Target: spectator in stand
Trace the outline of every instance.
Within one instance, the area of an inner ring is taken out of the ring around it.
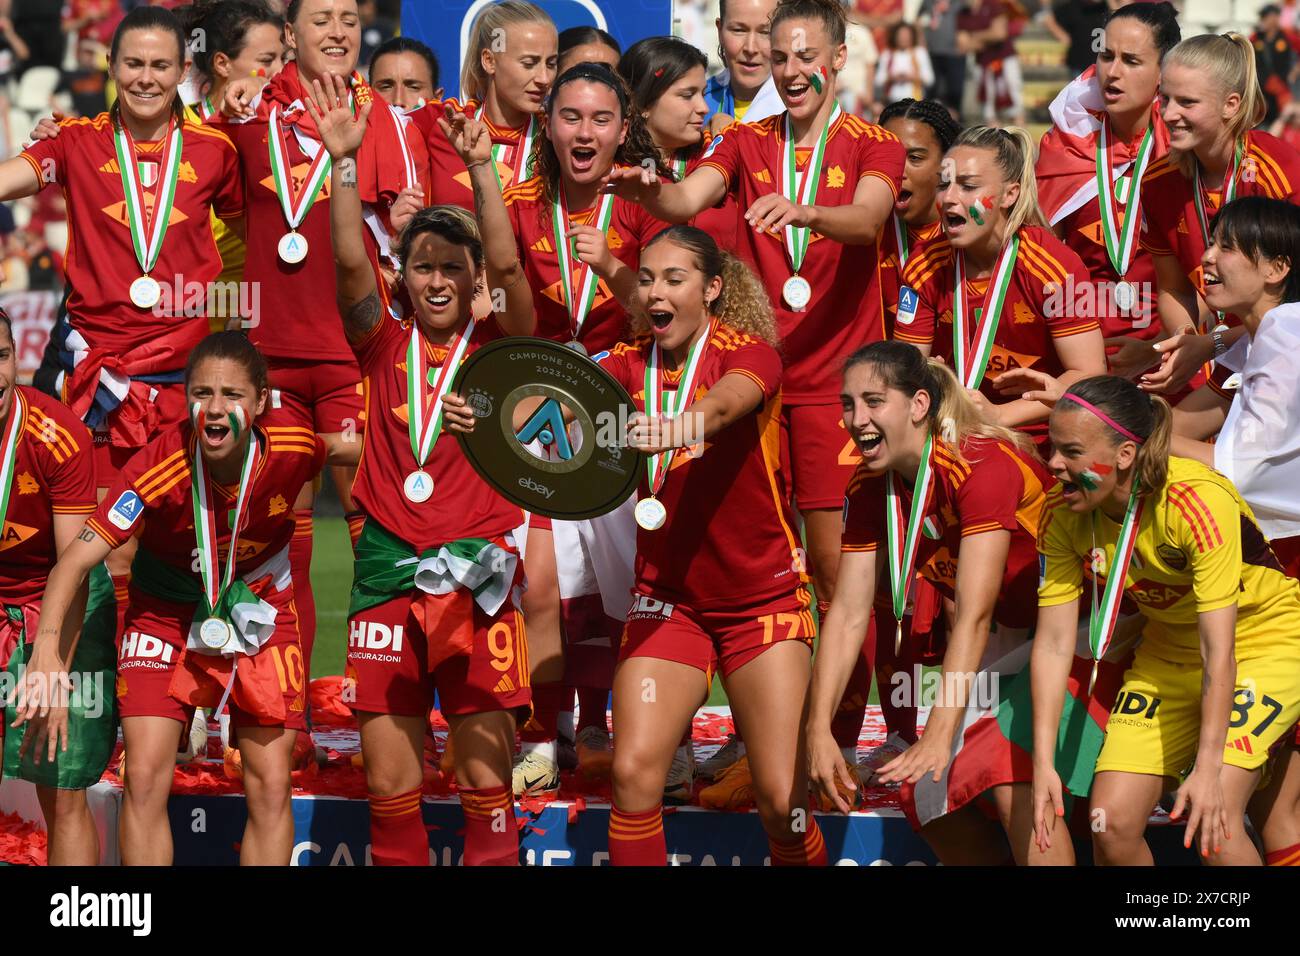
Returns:
[[[962,5],[960,0],[923,0],[918,23],[925,31],[925,46],[932,63],[935,79],[930,96],[945,104],[956,119],[960,118],[964,93],[967,56],[957,45],[957,18]]]
[[[1281,112],[1278,118],[1269,129],[1270,133],[1298,151],[1300,151],[1300,102],[1292,100]]]
[[[63,34],[77,33],[79,41],[92,36],[101,22],[116,16],[121,17],[121,0],[66,0],[62,25]]]
[[[1291,85],[1298,71],[1295,50],[1281,26],[1281,8],[1274,4],[1268,4],[1258,11],[1259,23],[1251,39],[1254,47],[1258,79],[1263,91],[1267,109],[1264,123],[1273,123],[1292,100]]]
[[[388,40],[397,35],[399,31],[398,23],[381,13],[377,0],[358,0],[357,8],[361,27],[361,42],[359,63],[369,64],[375,50]]]
[[[1014,0],[970,0],[958,15],[958,48],[974,54],[979,70],[977,75],[978,97],[985,123],[994,126],[1000,116],[1007,115],[1014,126],[1023,126],[1025,121],[1022,91],[1023,78],[1013,41],[1023,30],[1027,16],[1024,9]]]
[[[904,99],[921,100],[925,98],[925,91],[934,84],[935,79],[928,51],[920,44],[916,29],[912,24],[901,22],[894,25],[890,32],[888,47],[880,57],[876,74],[876,104],[890,103]],[[873,115],[879,114],[879,109],[873,109]]]
[[[48,245],[42,233],[27,233],[24,253],[27,266],[27,286],[30,291],[53,291],[59,289],[62,284],[61,262],[56,254]]]
[[[850,113],[874,119],[878,111],[874,102],[876,67],[879,55],[875,32],[869,24],[869,17],[856,8],[847,8],[845,39],[848,54],[844,69],[837,76],[837,95],[842,109]]]
[[[103,48],[93,38],[83,38],[78,41],[76,54],[77,68],[64,72],[57,91],[70,93],[74,115],[93,118],[108,109],[107,97],[108,75],[106,71],[107,64]]]
[[[1098,45],[1104,32],[1104,22],[1109,12],[1122,4],[1116,0],[1058,0],[1045,13],[1044,24],[1053,35],[1067,47],[1066,64],[1072,77],[1077,76],[1094,64],[1100,49]]]

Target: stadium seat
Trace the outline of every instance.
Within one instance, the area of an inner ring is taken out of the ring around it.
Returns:
[[[20,81],[15,105],[26,112],[41,115],[48,115],[53,92],[59,83],[60,75],[56,68],[45,66],[35,66],[26,71]]]

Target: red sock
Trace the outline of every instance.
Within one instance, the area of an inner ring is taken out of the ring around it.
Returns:
[[[624,812],[616,806],[611,806],[608,836],[610,863],[615,866],[666,866],[666,844],[664,835],[662,807],[657,806],[645,811],[630,813]]]
[[[603,731],[608,731],[607,714],[607,705],[609,698],[609,688],[588,688],[577,688],[577,697],[580,716],[578,730],[591,726],[599,727]]]
[[[124,632],[124,623],[129,597],[129,587],[131,576],[128,572],[124,575],[110,575],[113,586],[116,609],[116,635],[121,636]]]
[[[1268,852],[1265,859],[1266,865],[1271,866],[1289,866],[1300,867],[1300,842],[1285,848]]]
[[[562,683],[536,684],[532,686],[533,716],[520,732],[521,741],[532,743],[538,743],[556,739],[558,734],[558,714],[572,704],[572,689],[567,687]]]
[[[421,790],[417,788],[388,798],[369,793],[371,850],[372,864],[379,866],[429,866],[429,843],[421,812]]]
[[[344,516],[347,523],[352,546],[355,552],[356,546],[365,522],[365,514],[362,512],[348,512]]]
[[[778,843],[768,838],[772,866],[828,866],[828,853],[820,829],[814,816],[808,812],[809,828],[801,840],[793,843]]]
[[[294,604],[296,609],[304,663],[304,672],[310,680],[311,653],[314,643],[316,624],[316,612],[310,572],[311,567],[313,526],[311,509],[294,509],[295,529],[290,545],[290,565],[294,586]]]
[[[505,785],[482,789],[460,788],[459,794],[465,821],[463,866],[519,866],[519,845],[513,798],[510,788]]]

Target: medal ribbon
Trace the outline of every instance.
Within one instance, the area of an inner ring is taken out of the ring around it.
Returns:
[[[671,400],[663,396],[661,384],[659,345],[654,344],[644,371],[644,392],[646,414],[655,417],[665,412],[667,417],[678,418],[689,403],[694,391],[694,381],[706,346],[714,331],[714,325],[711,321],[707,330],[690,348],[678,388]],[[665,481],[677,449],[671,448],[663,452],[647,456],[646,462],[648,483],[651,497],[657,496]]]
[[[680,183],[686,178],[689,160],[684,149],[670,161],[674,177],[675,183]]]
[[[234,580],[238,539],[251,486],[250,479],[260,452],[259,443],[255,432],[250,431],[239,483],[236,506],[230,522],[231,537],[224,574],[218,579],[218,562],[216,512],[206,478],[202,451],[199,442],[202,415],[192,408],[195,431],[195,445],[191,471],[192,478],[191,495],[200,571],[209,615],[218,607],[222,595]],[[236,422],[232,421],[232,434],[237,435]]]
[[[1116,544],[1112,566],[1107,570],[1105,587],[1098,603],[1096,577],[1097,571],[1094,566],[1092,587],[1093,597],[1089,623],[1089,642],[1094,662],[1099,662],[1108,649],[1119,614],[1125,579],[1132,559],[1145,499],[1139,497],[1139,481],[1134,477],[1123,521]],[[1096,515],[1094,511],[1093,518],[1094,555],[1096,535]]]
[[[1211,241],[1209,223],[1205,207],[1204,191],[1201,183],[1200,164],[1198,160],[1194,169],[1194,202],[1204,246],[1207,249]],[[1234,154],[1233,164],[1225,175],[1219,209],[1221,209],[1235,198],[1238,177],[1244,152],[1244,142],[1238,142]],[[1215,311],[1219,322],[1223,322],[1225,317],[1223,313]]]
[[[455,372],[465,357],[474,326],[472,317],[467,327],[459,334],[439,372],[434,388],[434,401],[427,420],[425,416],[426,396],[424,385],[427,378],[424,344],[417,324],[413,324],[406,357],[407,377],[408,430],[412,451],[418,467],[422,468],[428,460],[442,430],[442,417],[443,399],[448,391]]]
[[[1154,149],[1154,127],[1149,125],[1143,137],[1136,157],[1130,168],[1130,185],[1123,214],[1117,211],[1111,173],[1113,169],[1108,132],[1109,120],[1103,116],[1096,151],[1096,171],[1102,232],[1108,257],[1119,278],[1123,279],[1131,262],[1136,245],[1137,225],[1141,217],[1139,210],[1140,189],[1142,178]]]
[[[953,339],[955,372],[965,387],[972,390],[979,389],[988,365],[1002,310],[1018,254],[1019,238],[1017,234],[1004,246],[989,287],[985,295],[973,342],[968,335],[964,301],[965,295],[964,254],[958,251],[954,257],[955,277],[953,300]]]
[[[20,390],[15,389],[15,401],[11,409],[9,426],[6,431],[3,450],[0,454],[0,528],[3,528],[9,502],[15,468],[16,452],[27,409],[25,400]]]
[[[571,319],[573,340],[577,340],[584,324],[593,306],[599,280],[589,264],[577,260],[569,236],[569,219],[562,187],[552,204],[552,220],[554,241],[566,305]],[[596,207],[595,226],[603,233],[608,233],[613,211],[613,195],[607,194],[601,197]],[[575,299],[575,279],[578,292]]]
[[[114,142],[125,199],[125,205],[132,242],[136,258],[144,274],[148,274],[156,263],[161,250],[174,202],[182,149],[182,137],[180,125],[173,116],[163,140],[164,148],[152,215],[149,214],[136,163],[136,145],[124,123],[119,120],[114,129]]]
[[[826,124],[819,137],[802,177],[797,172],[796,151],[791,119],[788,112],[784,115],[784,139],[781,149],[781,194],[791,202],[800,205],[814,205],[829,133],[842,112],[837,102]],[[799,273],[811,240],[811,228],[786,226],[784,232],[785,245],[795,274]]]
[[[292,231],[296,231],[314,204],[332,167],[329,151],[321,147],[312,160],[305,178],[302,191],[295,194],[285,131],[279,120],[279,106],[272,106],[268,130],[268,140],[274,187],[285,217]]]
[[[532,146],[535,139],[537,124],[536,115],[530,116],[528,125],[521,137],[516,149],[515,162],[513,166],[514,177],[512,184],[517,184],[531,178],[533,174]],[[492,145],[493,169],[499,188],[504,189],[497,167],[498,163],[505,165],[505,157],[509,144],[501,143]],[[482,120],[485,110],[485,105],[480,105],[475,115],[475,120]]]
[[[901,272],[908,260],[909,254],[908,231],[906,226],[895,211],[892,218],[895,234],[899,260],[899,272],[901,277]]]
[[[894,615],[901,626],[914,577],[914,564],[933,484],[933,467],[932,462],[933,434],[928,434],[924,444],[915,482],[910,510],[904,525],[903,498],[897,473],[889,471],[886,489],[886,528],[891,590]]]

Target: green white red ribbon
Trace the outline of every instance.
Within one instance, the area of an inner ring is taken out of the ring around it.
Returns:
[[[537,127],[537,119],[534,114],[529,120],[527,127],[521,135],[516,149],[512,184],[520,183],[532,177],[534,165],[532,155],[532,147],[535,139]],[[499,188],[504,188],[498,169],[497,164],[506,165],[505,157],[509,144],[501,143],[492,145],[493,169]],[[486,106],[481,104],[475,114],[475,120],[482,120]]]
[[[1002,311],[1016,262],[1020,240],[1017,234],[1004,246],[985,296],[973,339],[968,335],[965,305],[965,283],[964,254],[958,250],[954,257],[955,276],[953,290],[953,348],[955,372],[967,389],[975,390],[979,389],[988,366]]]
[[[1123,214],[1115,209],[1117,199],[1112,181],[1112,166],[1109,138],[1109,118],[1103,115],[1096,150],[1096,172],[1102,232],[1108,257],[1118,277],[1122,279],[1126,273],[1137,245],[1137,225],[1141,218],[1139,207],[1141,181],[1154,149],[1154,129],[1150,124],[1143,137],[1129,174],[1130,185]]]
[[[1103,658],[1110,644],[1118,617],[1127,574],[1133,556],[1145,500],[1139,496],[1139,480],[1134,476],[1125,514],[1116,543],[1114,558],[1106,572],[1106,582],[1099,602],[1097,592],[1097,569],[1094,563],[1092,583],[1092,604],[1089,621],[1089,643],[1094,663],[1089,692],[1096,677],[1097,665]],[[1096,528],[1097,516],[1095,511],[1092,516],[1093,528],[1094,558],[1099,553],[1096,547]]]
[[[784,138],[781,148],[781,192],[786,199],[797,205],[811,205],[815,203],[827,143],[830,131],[839,117],[841,110],[837,102],[819,136],[801,178],[797,170],[796,149],[792,123],[788,112],[784,114]],[[799,273],[807,252],[811,238],[811,228],[788,225],[784,229],[784,239],[794,274]]]
[[[0,532],[4,528],[15,469],[16,452],[26,414],[26,402],[19,387],[10,385],[14,393],[14,399],[10,412],[10,421],[5,433],[4,448],[0,455]]]
[[[653,344],[644,372],[644,390],[646,414],[652,418],[661,416],[673,418],[679,417],[690,403],[700,362],[708,342],[714,332],[714,322],[710,321],[709,326],[690,348],[677,389],[671,399],[664,397],[661,384],[661,354],[658,344]],[[670,448],[665,451],[647,456],[647,478],[651,497],[657,496],[670,470],[677,448]]]
[[[424,343],[417,324],[413,322],[406,356],[408,419],[408,433],[413,454],[418,467],[422,468],[428,460],[442,430],[443,414],[443,400],[449,389],[455,372],[465,357],[474,327],[472,317],[448,351],[448,357],[439,370],[434,387],[433,405],[426,418],[426,401],[425,384],[427,377],[425,361]]]
[[[148,210],[137,166],[135,142],[125,124],[119,120],[114,127],[114,143],[125,200],[128,224],[136,259],[146,276],[155,266],[161,250],[174,202],[182,151],[181,126],[173,116],[163,139],[163,150],[152,215]]]
[[[561,283],[571,322],[571,337],[576,341],[593,306],[599,283],[599,279],[590,265],[578,259],[569,235],[570,223],[562,186],[556,190],[557,195],[552,204],[552,219],[554,242],[561,275]],[[594,223],[603,235],[608,233],[614,206],[614,195],[605,193],[598,201]]]
[[[318,150],[310,165],[301,191],[295,192],[293,185],[292,168],[288,158],[288,148],[285,130],[280,120],[279,106],[272,106],[268,129],[268,141],[272,174],[274,187],[286,220],[292,230],[296,231],[314,204],[332,167],[331,158],[327,149],[322,148]]]
[[[195,445],[191,468],[191,492],[198,561],[207,607],[204,611],[205,616],[215,613],[224,592],[234,580],[238,540],[255,465],[260,455],[259,443],[255,434],[249,434],[240,477],[235,508],[230,519],[231,538],[224,573],[219,578],[216,521],[217,511],[211,500],[211,490],[207,481],[201,443],[203,416],[201,402],[191,405],[191,416],[195,430]],[[243,422],[242,408],[237,408],[238,414],[231,413],[232,440],[238,438],[237,422]]]
[[[897,474],[891,470],[887,475],[886,490],[886,532],[892,603],[898,627],[897,633],[901,638],[901,626],[914,579],[914,565],[933,485],[933,466],[932,462],[933,434],[928,434],[924,444],[913,489],[912,501],[906,521],[903,512],[903,495]]]

